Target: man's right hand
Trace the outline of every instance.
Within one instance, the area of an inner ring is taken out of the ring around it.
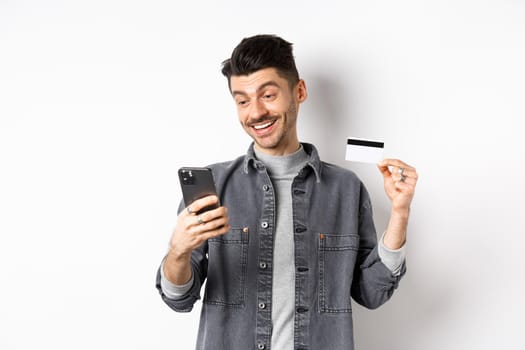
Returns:
[[[172,284],[181,285],[187,283],[192,277],[190,259],[192,251],[200,246],[207,240],[227,233],[230,229],[227,212],[227,208],[221,207],[204,212],[198,215],[196,213],[202,209],[211,206],[217,205],[219,201],[217,196],[208,196],[195,201],[179,214],[176,226],[172,235],[170,243],[170,249],[164,263],[164,275]]]

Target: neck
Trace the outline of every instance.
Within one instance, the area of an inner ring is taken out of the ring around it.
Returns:
[[[256,142],[254,145],[255,149],[259,152],[272,156],[285,156],[296,152],[300,147],[301,146],[297,138],[296,138],[292,141],[287,143],[286,145],[274,148],[266,148],[260,147]]]
[[[265,165],[271,178],[273,179],[282,178],[284,176],[295,176],[305,165],[308,160],[308,156],[303,147],[299,144],[299,148],[296,152],[282,156],[275,156],[264,153],[254,149],[255,157]]]

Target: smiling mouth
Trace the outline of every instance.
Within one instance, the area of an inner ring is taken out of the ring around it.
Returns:
[[[262,130],[268,128],[274,124],[275,122],[275,120],[271,121],[269,121],[263,124],[255,125],[251,126],[256,130]]]

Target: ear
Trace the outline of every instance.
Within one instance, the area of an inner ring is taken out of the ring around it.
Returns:
[[[305,81],[301,79],[297,84],[295,90],[295,96],[298,102],[300,103],[306,100],[307,96],[307,91]]]

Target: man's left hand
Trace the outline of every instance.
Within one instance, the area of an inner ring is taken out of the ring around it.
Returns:
[[[400,160],[396,159],[385,159],[378,164],[378,167],[384,178],[384,185],[385,191],[392,203],[392,210],[399,211],[408,211],[414,195],[418,177],[416,169]]]

